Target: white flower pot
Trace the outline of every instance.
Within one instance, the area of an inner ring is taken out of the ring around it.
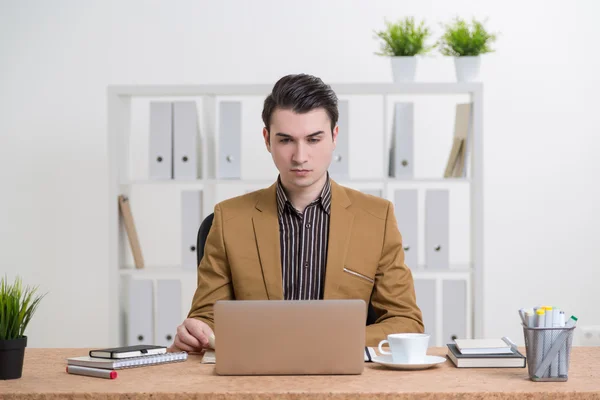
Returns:
[[[479,79],[480,63],[481,59],[480,56],[464,56],[460,57],[454,57],[457,81],[461,82],[475,81]]]
[[[417,58],[413,56],[398,56],[394,57],[390,57],[391,61],[393,77],[393,82],[401,82],[414,81],[416,72]]]

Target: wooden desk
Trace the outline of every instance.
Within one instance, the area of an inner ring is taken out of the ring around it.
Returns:
[[[26,349],[25,364],[22,378],[18,380],[0,381],[0,399],[29,399],[84,398],[100,397],[104,399],[122,398],[133,399],[151,397],[155,399],[173,399],[177,398],[194,399],[293,399],[308,398],[331,399],[356,399],[360,398],[381,399],[514,399],[600,399],[600,348],[580,347],[573,349],[568,381],[559,383],[533,382],[529,380],[526,369],[457,369],[450,361],[428,370],[418,371],[401,371],[389,370],[374,364],[366,364],[364,374],[355,376],[255,376],[231,377],[219,376],[214,373],[214,365],[200,364],[201,357],[192,355],[186,362],[166,365],[119,370],[117,379],[113,380],[66,374],[66,357],[86,355],[87,349]],[[431,348],[428,354],[445,355],[445,348]]]

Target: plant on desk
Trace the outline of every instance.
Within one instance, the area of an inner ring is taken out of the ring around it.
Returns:
[[[17,277],[13,284],[9,284],[6,277],[0,278],[0,379],[17,379],[21,377],[22,373],[24,355],[24,351],[27,343],[27,338],[24,334],[26,328],[44,295],[36,295],[38,287],[23,287],[21,279]]]

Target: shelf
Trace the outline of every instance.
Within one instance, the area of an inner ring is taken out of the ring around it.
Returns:
[[[381,141],[372,143],[371,152],[381,147],[379,156],[357,159],[357,168],[366,163],[379,163],[376,170],[353,170],[351,156],[345,173],[361,172],[375,176],[371,178],[332,178],[341,185],[395,200],[399,191],[410,190],[417,192],[417,223],[421,225],[426,217],[427,189],[442,189],[451,193],[458,203],[469,207],[469,226],[460,223],[459,236],[464,246],[469,239],[469,251],[458,252],[454,255],[470,262],[461,264],[455,263],[445,270],[428,269],[424,264],[418,265],[415,258],[411,258],[411,272],[424,294],[422,300],[432,322],[438,331],[433,340],[436,345],[442,345],[450,338],[446,329],[461,329],[466,337],[484,336],[483,326],[484,315],[483,198],[483,85],[479,82],[367,82],[331,84],[332,88],[343,102],[366,102],[380,108],[383,129]],[[162,259],[174,261],[172,265],[149,266],[137,270],[123,252],[127,250],[127,239],[120,223],[118,205],[114,200],[118,194],[128,195],[136,201],[148,198],[155,202],[177,202],[185,191],[202,191],[202,211],[207,214],[217,202],[249,191],[270,187],[276,180],[276,170],[253,167],[237,170],[236,175],[255,177],[251,179],[214,179],[219,163],[217,151],[221,139],[217,133],[218,102],[229,99],[252,102],[269,94],[273,84],[200,84],[196,85],[114,85],[107,88],[108,137],[109,141],[110,213],[110,286],[109,303],[111,314],[109,330],[111,343],[120,344],[126,330],[119,310],[127,300],[120,291],[122,282],[131,278],[153,280],[155,285],[161,279],[181,280],[182,298],[190,298],[197,283],[197,269],[183,268],[179,257]],[[420,176],[410,179],[388,177],[390,113],[392,103],[398,101],[427,101],[435,95],[447,96],[442,102],[473,102],[471,152],[469,176],[462,178],[444,178],[442,166],[430,171],[438,176]],[[139,107],[162,97],[171,101],[186,99],[201,104],[204,115],[202,132],[211,133],[198,155],[201,165],[202,177],[214,177],[189,180],[150,180],[139,168],[132,172],[130,147],[135,148],[139,143],[131,140]],[[154,203],[140,201],[139,215],[141,235],[156,227],[145,223],[148,217],[156,219]],[[457,310],[465,309],[465,315],[457,319],[449,318],[456,323],[450,327],[442,317],[446,303],[454,301],[455,296],[462,305]],[[181,223],[180,205],[176,205],[173,213],[158,221],[174,221],[169,232],[172,238]],[[366,127],[359,124],[358,131],[364,131]],[[165,251],[174,250],[170,242]],[[419,231],[418,240],[424,239]]]
[[[108,95],[143,97],[181,96],[265,96],[271,92],[273,85],[269,84],[229,84],[209,85],[121,85],[109,86]],[[347,83],[330,85],[337,95],[398,95],[405,94],[426,95],[445,94],[449,95],[458,94],[473,94],[482,91],[482,82],[403,82],[401,83]]]

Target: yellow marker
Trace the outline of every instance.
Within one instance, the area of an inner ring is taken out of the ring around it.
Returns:
[[[535,327],[545,327],[545,309],[543,308],[539,308],[536,312],[536,316]]]

